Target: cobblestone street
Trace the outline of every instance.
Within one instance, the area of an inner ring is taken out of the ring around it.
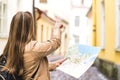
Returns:
[[[69,75],[57,70],[50,72],[50,74],[51,80],[110,80],[108,79],[104,76],[104,75],[100,73],[96,67],[93,66],[91,67],[78,79],[75,78]]]

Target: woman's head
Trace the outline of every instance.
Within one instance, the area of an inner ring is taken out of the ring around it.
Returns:
[[[34,31],[33,20],[32,14],[29,12],[17,12],[13,17],[11,22],[9,35],[8,40],[8,41],[3,52],[3,54],[7,55],[7,60],[8,58],[7,62],[6,67],[9,68],[10,72],[13,73],[17,73],[21,75],[23,72],[23,66],[24,68],[23,59],[24,61],[23,56],[25,48],[25,46],[29,41],[33,39],[34,35]],[[2,69],[5,70],[7,69]]]
[[[33,20],[32,14],[28,12],[17,12],[15,16],[13,18],[11,23],[10,28],[9,38],[12,38],[13,41],[13,39],[18,40],[24,42],[29,42],[32,38],[34,33]]]

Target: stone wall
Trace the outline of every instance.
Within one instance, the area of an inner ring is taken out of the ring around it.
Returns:
[[[120,72],[120,65],[117,65],[111,62],[100,59],[97,58],[94,64],[96,66],[97,66],[100,71],[107,77],[111,80],[120,80],[120,74],[119,76]]]

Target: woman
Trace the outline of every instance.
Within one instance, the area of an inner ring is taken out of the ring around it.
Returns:
[[[49,69],[48,60],[46,56],[50,54],[50,53],[54,51],[60,46],[61,42],[61,32],[60,27],[63,26],[59,23],[56,23],[53,31],[51,39],[45,42],[41,43],[33,40],[34,34],[33,18],[31,14],[32,13],[26,12],[17,12],[14,16],[11,22],[9,35],[7,43],[3,52],[5,56],[6,54],[7,56],[7,62],[5,66],[7,68],[3,68],[3,70],[8,70],[9,68],[9,72],[13,74],[21,76],[23,80],[50,80],[49,71],[50,67]],[[54,68],[60,64],[64,60],[57,62],[54,66]]]

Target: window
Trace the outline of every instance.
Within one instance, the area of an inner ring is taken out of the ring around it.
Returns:
[[[7,21],[7,0],[0,0],[0,36],[5,35],[7,31],[6,29],[7,27],[7,23],[6,25]]]
[[[41,42],[43,42],[43,28],[44,28],[42,24],[41,26]]]
[[[47,0],[40,0],[40,3],[47,3]]]
[[[79,42],[79,36],[77,35],[73,35],[75,43],[78,44]]]
[[[84,4],[84,0],[81,0],[81,4]]]
[[[105,47],[105,9],[104,0],[103,0],[101,4],[102,17],[101,20],[102,25],[101,26],[101,46],[103,50]]]
[[[119,51],[120,51],[120,1],[118,0],[116,0],[116,50]]]
[[[80,21],[80,16],[75,16],[75,20],[74,24],[75,22],[75,27],[79,27],[80,23],[79,25]]]
[[[81,0],[71,0],[71,6],[75,8],[76,7],[80,7],[81,5]]]

